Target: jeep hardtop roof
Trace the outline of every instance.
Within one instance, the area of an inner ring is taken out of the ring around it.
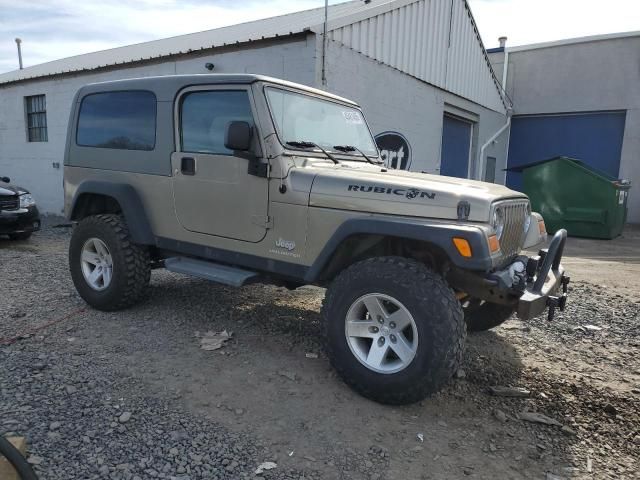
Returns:
[[[252,74],[188,74],[186,75],[171,75],[117,80],[87,84],[80,89],[77,96],[78,100],[89,94],[101,92],[131,90],[149,90],[155,93],[158,101],[173,101],[176,92],[188,86],[226,84],[247,85],[257,82],[263,82],[292,88],[327,97],[345,103],[357,106],[353,101],[324,91],[303,85],[267,76]]]

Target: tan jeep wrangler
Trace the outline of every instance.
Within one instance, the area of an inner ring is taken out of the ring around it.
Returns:
[[[351,101],[311,88],[256,75],[190,75],[135,79],[87,85],[79,90],[72,109],[65,156],[65,206],[68,217],[75,223],[69,254],[71,276],[82,299],[99,310],[117,310],[141,300],[149,283],[151,269],[159,267],[237,287],[260,281],[295,288],[309,283],[327,288],[322,313],[327,355],[345,381],[363,395],[384,403],[412,403],[441,388],[457,370],[463,353],[466,330],[482,330],[497,326],[515,312],[524,320],[565,305],[568,280],[559,264],[567,232],[557,232],[548,249],[532,257],[520,256],[521,249],[534,247],[547,239],[542,216],[531,212],[527,196],[495,184],[386,169],[360,108]]]

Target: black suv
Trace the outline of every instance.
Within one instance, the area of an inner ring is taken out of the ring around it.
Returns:
[[[6,177],[0,177],[0,235],[7,235],[13,240],[24,240],[29,238],[33,232],[40,229],[40,220],[39,213],[32,195],[26,190],[20,187],[9,185],[10,179]]]

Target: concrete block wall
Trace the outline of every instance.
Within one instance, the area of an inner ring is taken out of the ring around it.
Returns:
[[[5,88],[0,88],[0,173],[9,176],[13,183],[28,189],[32,192],[42,213],[61,214],[63,209],[63,161],[69,116],[74,95],[81,86],[88,83],[126,78],[167,74],[173,72],[172,65],[157,65],[107,72],[103,73],[29,82]],[[28,142],[26,134],[24,96],[46,94],[46,109],[48,136],[48,142]]]
[[[0,88],[0,175],[11,177],[13,183],[23,186],[34,194],[42,213],[61,214],[63,209],[63,161],[69,116],[74,95],[81,86],[89,83],[129,78],[192,73],[210,73],[205,68],[205,63],[214,63],[214,73],[259,73],[313,86],[315,79],[315,40],[312,35],[271,42],[264,42],[246,47],[221,49],[210,55],[178,57],[170,61],[129,68],[121,68],[102,72],[31,81]],[[24,96],[46,94],[47,109],[48,142],[28,142],[25,121]]]

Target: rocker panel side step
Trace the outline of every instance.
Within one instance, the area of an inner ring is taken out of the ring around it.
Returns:
[[[200,278],[231,286],[238,287],[245,285],[258,277],[258,273],[234,267],[195,259],[186,257],[173,257],[165,259],[164,263],[167,270]]]

